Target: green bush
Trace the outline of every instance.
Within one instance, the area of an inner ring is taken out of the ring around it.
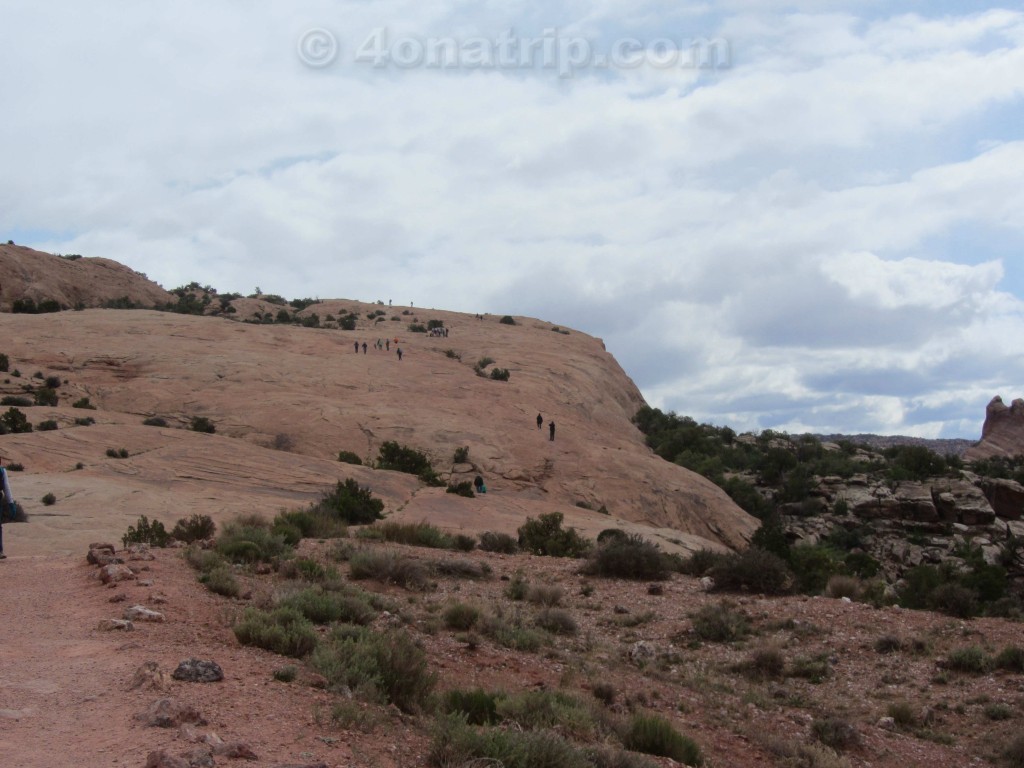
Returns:
[[[359,531],[357,536],[364,538],[399,543],[419,547],[443,549],[452,549],[454,544],[453,538],[435,526],[423,521],[416,523],[402,523],[390,521],[376,523]]]
[[[729,643],[744,639],[750,634],[750,620],[746,612],[731,602],[725,601],[716,605],[708,604],[699,609],[692,617],[693,631],[701,639],[705,641]]]
[[[540,515],[538,519],[528,517],[526,521],[518,530],[519,537],[518,541],[520,548],[537,555],[580,558],[586,556],[591,547],[590,542],[580,536],[574,528],[564,529],[561,526],[564,516],[559,511]]]
[[[90,403],[90,397],[82,397],[71,404],[73,408],[93,410],[96,410],[96,406]]]
[[[550,607],[558,605],[564,596],[564,591],[558,584],[541,584],[537,585],[531,585],[527,587],[525,594],[526,601],[536,605],[540,605]]]
[[[9,364],[10,364],[8,355],[4,353],[0,353],[0,372],[9,372]]]
[[[516,538],[508,534],[488,531],[480,535],[479,548],[484,551],[508,554],[515,554],[518,550],[518,542]]]
[[[32,427],[24,413],[17,408],[11,407],[0,418],[0,432],[5,431],[13,434],[24,433],[29,433],[33,431]]]
[[[275,534],[261,519],[241,518],[226,524],[216,542],[216,550],[230,562],[239,563],[272,562],[288,553],[289,549],[282,536]]]
[[[515,320],[512,316],[505,315],[498,321],[502,324],[511,325],[515,325],[517,324]]]
[[[108,448],[105,453],[106,457],[120,459],[128,458],[130,454],[125,448],[117,449],[112,448]]]
[[[27,407],[31,407],[34,403],[33,399],[24,396],[8,395],[0,398],[0,405],[6,406]]]
[[[441,711],[448,714],[456,714],[464,718],[466,723],[477,726],[496,724],[499,720],[496,704],[497,700],[496,695],[485,691],[481,688],[467,691],[459,689],[448,690],[442,700]]]
[[[164,427],[168,426],[167,420],[161,417],[149,417],[144,419],[142,423],[147,426]]]
[[[479,563],[471,560],[461,559],[447,559],[437,560],[432,563],[432,569],[437,575],[459,578],[481,579],[490,576],[492,568],[486,563]]]
[[[429,460],[423,452],[401,445],[394,441],[386,441],[380,446],[377,464],[377,468],[402,472],[415,475],[429,485],[436,486],[445,485],[433,469]]]
[[[453,457],[453,463],[458,464],[462,464],[468,462],[469,450],[468,446],[455,449]]]
[[[443,617],[446,627],[452,630],[465,631],[473,627],[476,623],[480,616],[480,610],[474,606],[463,603],[455,603],[448,606],[443,613]]]
[[[355,453],[350,451],[342,450],[338,452],[338,461],[341,462],[356,465],[362,465],[362,459]]]
[[[475,495],[473,483],[469,481],[463,481],[456,484],[449,483],[446,490],[447,493],[458,495],[469,498],[474,498]]]
[[[56,497],[51,491],[43,496],[41,500],[44,505],[49,506],[56,504]]]
[[[293,682],[297,678],[298,672],[298,668],[294,665],[287,665],[274,670],[273,671],[272,676],[276,681],[287,683]]]
[[[481,617],[477,625],[479,630],[485,635],[501,646],[514,650],[526,652],[536,652],[549,641],[549,636],[544,632],[522,625],[520,617],[516,616],[509,620],[502,615],[497,613]]]
[[[210,550],[202,549],[197,546],[188,546],[184,552],[184,556],[187,562],[194,568],[202,573],[207,573],[219,567],[227,566],[228,564],[224,557],[214,550]]]
[[[53,431],[58,429],[58,423],[54,420],[43,420],[36,428],[40,431]]]
[[[376,618],[377,612],[366,600],[357,595],[327,591],[321,587],[310,587],[286,596],[279,601],[279,606],[296,610],[314,624],[330,624],[334,622],[341,622],[358,625],[367,625]]]
[[[182,542],[189,543],[213,538],[216,532],[216,525],[210,516],[196,513],[187,518],[179,519],[172,530],[171,537]]]
[[[563,609],[550,607],[544,609],[539,612],[536,618],[536,622],[538,626],[554,634],[567,635],[575,635],[578,631],[578,626],[575,620],[569,612]]]
[[[587,703],[564,691],[530,690],[517,693],[499,696],[497,700],[497,714],[505,722],[519,730],[532,731],[551,729],[580,740],[592,740],[596,734],[597,727],[591,709]]]
[[[342,627],[332,632],[326,641],[317,648],[310,660],[313,667],[328,680],[329,685],[334,688],[346,686],[354,692],[392,704],[407,713],[419,711],[425,706],[436,683],[436,674],[429,671],[425,653],[404,630],[379,633],[362,628],[348,628]]]
[[[237,597],[241,594],[242,588],[230,567],[225,564],[215,567],[199,575],[199,581],[213,593],[232,598]]]
[[[404,588],[414,590],[426,590],[429,585],[429,575],[427,569],[419,562],[394,552],[380,552],[363,550],[352,555],[349,562],[350,578],[354,580],[371,579],[385,583],[391,583]]]
[[[840,753],[860,745],[861,741],[860,735],[854,726],[844,719],[833,717],[829,717],[821,719],[815,719],[812,724],[812,733],[818,741]]]
[[[915,708],[910,702],[904,701],[899,701],[888,704],[886,711],[888,716],[892,718],[896,726],[904,730],[914,728],[918,725],[918,714]]]
[[[350,525],[363,525],[381,518],[384,505],[381,500],[373,498],[369,489],[361,488],[354,479],[348,478],[343,482],[339,481],[334,489],[324,493],[320,500],[314,507],[315,512],[329,513],[340,521]]]
[[[268,612],[253,608],[247,608],[241,619],[233,628],[234,633],[240,644],[258,647],[278,654],[297,658],[305,656],[317,647],[318,635],[314,625],[297,610],[286,607],[280,607]]]
[[[958,583],[946,583],[938,585],[928,596],[926,602],[928,608],[959,618],[970,618],[978,614],[979,606],[976,592]]]
[[[510,380],[510,371],[506,368],[496,368],[491,369],[490,376],[491,380],[506,381]]]
[[[37,406],[57,406],[59,398],[56,390],[47,387],[43,387],[34,392],[34,398]]]
[[[638,580],[666,580],[669,576],[668,562],[657,546],[636,534],[616,535],[601,544],[590,554],[589,559],[582,570],[585,574],[591,575]]]
[[[771,595],[782,594],[790,590],[793,580],[793,575],[784,561],[777,556],[766,551],[753,547],[742,552],[725,555],[718,564],[711,569],[710,573],[716,590],[733,591],[748,591]]]
[[[74,420],[74,424],[77,426],[90,426],[96,423],[94,417],[76,417]]]
[[[216,427],[208,417],[202,416],[196,416],[191,419],[189,429],[197,432],[211,434],[216,432]]]
[[[494,728],[472,729],[460,715],[453,714],[440,719],[435,729],[427,759],[428,764],[434,768],[450,768],[454,766],[491,765],[506,768],[594,768],[585,753],[574,747],[562,737],[551,731],[533,731],[523,732]]]
[[[308,509],[279,513],[275,518],[271,529],[282,536],[289,544],[295,545],[303,538],[328,539],[346,538],[347,534],[347,525],[338,515],[327,508],[318,504]]]
[[[788,564],[795,576],[795,590],[805,594],[822,594],[830,578],[844,570],[841,554],[825,546],[817,545],[801,545],[792,547],[789,551]]]
[[[157,520],[150,521],[143,514],[138,520],[135,526],[130,526],[122,537],[123,546],[135,543],[143,543],[158,547],[165,547],[170,543],[171,539],[163,524]]]
[[[678,732],[670,722],[655,714],[636,713],[630,721],[623,736],[623,744],[627,749],[658,756],[668,757],[687,765],[698,766],[703,764],[703,756],[697,744],[691,739]]]
[[[785,671],[785,659],[782,653],[778,648],[771,646],[755,649],[741,665],[741,670],[750,677],[757,680],[776,679],[782,677]]]
[[[977,645],[953,650],[947,657],[943,666],[947,669],[954,671],[972,674],[982,674],[990,670],[993,664],[992,659]]]
[[[720,564],[726,556],[722,553],[706,549],[701,549],[692,553],[679,564],[679,572],[696,577],[701,577],[709,574],[713,568]]]
[[[1019,646],[1008,646],[1003,648],[994,660],[994,664],[997,669],[1018,673],[1024,673],[1024,649]]]

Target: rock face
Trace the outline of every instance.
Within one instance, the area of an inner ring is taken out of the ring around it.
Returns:
[[[1024,399],[1015,399],[1008,408],[1000,396],[995,396],[987,406],[981,441],[967,451],[965,458],[969,461],[999,456],[1010,457],[1024,454]]]
[[[38,315],[0,314],[0,328],[12,366],[61,376],[58,408],[32,408],[33,421],[55,418],[60,429],[6,437],[5,455],[25,465],[41,489],[73,494],[72,520],[89,520],[94,538],[116,539],[143,514],[168,524],[193,512],[208,514],[219,524],[239,513],[261,512],[270,518],[283,508],[303,507],[339,480],[351,477],[384,500],[387,513],[474,533],[490,530],[513,533],[526,518],[557,511],[589,537],[622,521],[642,526],[666,548],[743,547],[758,525],[711,481],[653,455],[632,420],[644,398],[598,339],[528,317],[511,327],[498,319],[429,309],[401,310],[344,300],[326,300],[296,313],[299,318],[356,316],[356,331],[314,328],[148,311],[89,310]],[[424,451],[445,480],[457,483],[482,475],[489,493],[470,500],[423,486],[414,476],[339,463],[338,451],[349,451],[371,463],[386,440]],[[68,533],[40,518],[29,533],[39,536],[40,551],[51,551]],[[485,356],[512,373],[508,382],[478,375],[473,368]],[[84,396],[90,399],[96,424],[83,429],[74,422],[85,412],[67,406]],[[438,338],[408,330],[435,320],[443,322],[450,335]],[[194,416],[209,417],[217,432],[206,435],[187,429]],[[554,442],[536,423],[537,412],[557,425]],[[126,447],[128,458],[102,459],[111,446]],[[142,426],[148,415],[166,419],[167,427]],[[392,351],[374,349],[375,341],[390,338]],[[468,447],[468,460],[455,464],[453,453]],[[369,342],[369,353],[354,352],[354,343]],[[396,337],[405,354],[400,362],[394,353]]]
[[[175,298],[145,276],[111,260],[100,258],[64,258],[17,245],[0,245],[0,310],[10,311],[16,300],[31,299],[36,305],[47,300],[54,300],[64,308],[87,307],[100,307],[106,302],[126,298],[136,306],[151,308],[173,302]]]

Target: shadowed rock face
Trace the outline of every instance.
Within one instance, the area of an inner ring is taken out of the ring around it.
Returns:
[[[965,457],[968,461],[999,456],[1009,457],[1024,454],[1024,399],[1015,399],[1008,408],[1000,396],[995,396],[986,408],[986,417],[982,432],[982,438],[979,443],[968,450]]]
[[[64,258],[16,245],[0,245],[0,309],[9,312],[17,299],[30,299],[37,304],[46,300],[56,300],[63,308],[100,307],[106,302],[127,297],[135,306],[150,307],[162,306],[176,298],[144,276],[119,263],[104,258]]]
[[[143,311],[90,310],[39,315],[0,315],[0,328],[12,366],[65,379],[57,408],[27,408],[31,422],[56,419],[59,430],[1,437],[0,453],[27,468],[14,481],[16,495],[41,514],[24,530],[41,550],[76,551],[90,541],[118,538],[142,513],[168,524],[194,513],[210,514],[218,522],[244,511],[272,516],[282,509],[303,506],[340,479],[352,476],[380,496],[395,519],[426,520],[450,529],[515,531],[526,517],[557,511],[589,537],[610,526],[651,534],[666,548],[742,547],[758,525],[710,481],[653,455],[630,420],[644,399],[599,340],[578,332],[555,332],[547,321],[516,317],[517,325],[440,310],[400,310],[336,299],[306,308],[322,318],[356,312],[357,331],[249,324],[225,319]],[[445,478],[457,482],[483,475],[489,492],[474,500],[426,487],[411,476],[339,463],[337,452],[350,450],[368,462],[389,439],[425,452]],[[473,365],[486,356],[511,372],[507,383],[476,375]],[[450,330],[447,338],[408,332],[409,324],[440,320]],[[55,492],[61,516],[46,517],[29,502]],[[211,436],[186,429],[193,416],[207,416],[217,428]],[[141,426],[149,415],[166,418],[169,428]],[[86,396],[99,410],[83,411],[69,405]],[[468,447],[468,461],[454,465],[454,450]],[[107,458],[105,450],[127,448],[127,459]],[[0,387],[3,394],[18,391],[25,378]],[[373,348],[377,339],[391,339],[391,352]],[[94,426],[75,426],[83,414],[97,419]],[[380,322],[366,315],[381,308],[387,312]],[[354,343],[366,341],[369,352],[354,352]],[[554,441],[549,440],[548,421],[558,425]],[[395,338],[405,354],[400,362],[395,355]],[[544,429],[536,428],[537,412],[543,414]]]

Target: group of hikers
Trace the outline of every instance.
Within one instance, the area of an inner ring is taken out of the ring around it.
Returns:
[[[392,339],[378,339],[374,344],[374,348],[378,350],[390,351]],[[401,361],[403,354],[402,349],[398,346],[400,342],[397,337],[393,340],[396,347],[396,353],[399,361]],[[354,341],[354,351],[357,355],[360,350],[360,341]],[[361,346],[363,354],[367,354],[368,346],[366,342],[362,342]]]

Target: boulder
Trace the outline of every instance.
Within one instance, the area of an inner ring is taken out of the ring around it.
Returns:
[[[958,522],[968,526],[991,525],[995,519],[995,513],[981,489],[964,480],[951,480],[933,486],[932,491],[933,501],[941,519],[947,522]]]
[[[118,564],[124,561],[116,556],[113,545],[107,544],[91,544],[87,556],[87,563],[94,565],[105,566],[111,564]]]
[[[98,627],[101,631],[132,631],[134,628],[133,622],[129,620],[117,619],[104,619],[99,622]]]
[[[902,482],[897,487],[895,494],[899,504],[900,517],[919,522],[937,522],[939,518],[938,512],[932,497],[932,491],[929,485],[917,482]]]
[[[166,728],[176,727],[186,723],[192,723],[205,726],[206,721],[198,711],[190,705],[186,705],[169,698],[163,698],[156,701],[144,712],[135,717],[148,726]]]
[[[165,690],[169,687],[169,677],[166,672],[159,669],[159,664],[155,661],[147,661],[137,669],[128,688],[130,690],[140,689]]]
[[[986,498],[992,507],[997,517],[1006,520],[1019,520],[1024,514],[1024,486],[1014,480],[1006,479],[984,478],[979,480],[980,486]]]
[[[123,615],[125,619],[134,621],[157,622],[165,622],[164,614],[152,610],[140,605],[135,605],[126,608]]]
[[[174,756],[170,754],[165,750],[159,750],[148,753],[145,768],[191,768],[189,761],[183,758]]]
[[[191,658],[181,662],[172,674],[173,679],[191,682],[215,682],[223,680],[224,676],[222,668],[214,661]]]
[[[150,551],[149,545],[144,543],[136,543],[128,546],[127,551],[127,559],[130,561],[151,561],[156,558]]]
[[[99,572],[99,578],[105,584],[111,584],[133,579],[137,578],[133,570],[126,565],[120,564],[109,564],[101,568]]]

